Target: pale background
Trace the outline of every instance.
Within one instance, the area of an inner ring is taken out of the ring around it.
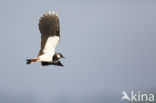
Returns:
[[[129,92],[132,90],[137,91],[154,93],[156,89],[156,9],[156,0],[79,0],[75,1],[47,0],[0,0],[0,62],[1,62],[0,69],[0,103],[121,103],[120,99],[122,95],[122,90]],[[55,10],[59,13],[61,30],[61,40],[56,51],[63,53],[66,58],[61,60],[65,67],[58,67],[54,66],[42,67],[39,62],[31,65],[26,65],[25,59],[36,57],[38,54],[40,47],[40,34],[38,28],[38,21],[44,12],[49,11],[50,10]]]

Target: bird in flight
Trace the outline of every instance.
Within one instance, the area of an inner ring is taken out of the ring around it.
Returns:
[[[31,59],[27,59],[27,64],[30,64],[34,62],[40,61],[42,66],[54,65],[59,66],[64,66],[60,61],[59,59],[65,57],[60,53],[55,53],[55,50],[56,46],[58,43],[60,39],[60,29],[58,13],[54,11],[50,11],[48,12],[47,12],[40,18],[39,23],[39,28],[41,35],[41,48],[37,57],[38,58]]]

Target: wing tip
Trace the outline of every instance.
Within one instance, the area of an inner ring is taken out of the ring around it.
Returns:
[[[42,15],[48,16],[49,15],[54,15],[58,16],[58,13],[56,11],[52,10],[53,11],[48,11]]]

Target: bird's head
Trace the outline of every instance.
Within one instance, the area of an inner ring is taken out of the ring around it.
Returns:
[[[61,58],[66,58],[60,53],[55,53],[55,55],[53,57],[53,61],[56,61],[60,59]]]
[[[55,54],[58,59],[62,58],[66,58],[62,55],[64,54],[58,53]]]

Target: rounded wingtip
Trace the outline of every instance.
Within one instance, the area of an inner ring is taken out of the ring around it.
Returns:
[[[54,15],[58,16],[58,13],[57,12],[53,10],[54,11],[48,11],[42,15],[46,16],[50,15]]]

